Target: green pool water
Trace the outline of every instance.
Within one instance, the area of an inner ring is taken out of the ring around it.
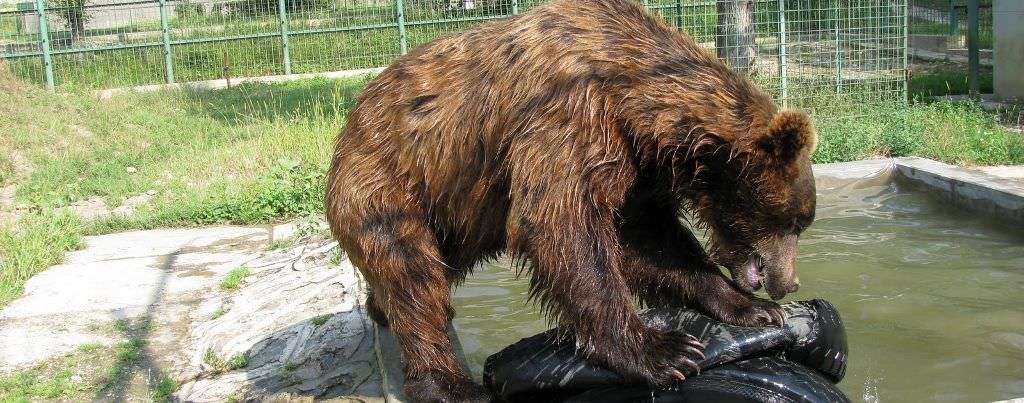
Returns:
[[[847,376],[839,386],[852,400],[870,402],[984,402],[1024,396],[1024,232],[944,205],[921,193],[914,192],[886,180],[874,179],[834,186],[819,180],[817,221],[801,238],[798,268],[802,283],[801,291],[786,300],[821,298],[835,303],[843,317],[850,342],[850,358]],[[517,279],[506,260],[481,265],[455,293],[456,325],[474,376],[479,379],[485,358],[509,344],[549,328],[536,308],[525,302],[527,277]]]

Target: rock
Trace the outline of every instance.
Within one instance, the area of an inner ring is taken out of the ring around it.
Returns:
[[[76,201],[66,208],[82,219],[93,219],[103,217],[110,215],[110,210],[107,206],[105,200],[101,197],[93,197],[85,200]]]
[[[209,352],[223,359],[244,355],[248,356],[248,367],[219,375],[208,372],[182,387],[176,397],[184,401],[207,402],[223,401],[233,394],[242,394],[248,401],[279,393],[320,398],[332,398],[344,396],[380,396],[382,392],[373,350],[373,328],[360,303],[365,295],[358,272],[346,259],[338,268],[325,264],[337,246],[333,241],[322,241],[272,253],[246,264],[254,273],[244,288],[222,300],[210,301],[200,311],[209,310],[213,306],[231,305],[231,309],[218,318],[196,323],[191,331],[191,366],[201,368]],[[313,323],[312,318],[330,314],[330,318],[319,325]]]
[[[127,173],[132,174],[136,173],[137,171],[138,170],[134,167],[127,167],[126,169]]]
[[[152,189],[145,191],[145,194],[149,196],[153,196],[156,195],[157,191],[153,189]]]

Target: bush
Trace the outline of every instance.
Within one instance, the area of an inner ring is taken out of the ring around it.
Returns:
[[[205,13],[204,4],[195,3],[190,0],[185,0],[176,5],[174,9],[175,17],[179,19],[190,19],[202,17]]]
[[[278,12],[278,0],[243,0],[227,4],[227,11],[230,16],[237,18],[243,18],[270,15],[276,15]],[[287,13],[302,13],[311,12],[319,10],[324,11],[328,10],[332,8],[332,3],[328,0],[285,0],[285,8]]]
[[[241,222],[245,223],[266,222],[284,218],[291,218],[321,213],[323,209],[323,198],[326,190],[325,185],[326,167],[316,167],[303,163],[299,160],[281,159],[270,168],[270,172],[261,176],[257,184],[250,190],[242,194],[213,200],[209,207],[203,211],[198,219],[199,223],[208,224],[226,222]]]

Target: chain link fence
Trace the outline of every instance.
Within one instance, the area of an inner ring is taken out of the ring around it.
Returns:
[[[911,56],[927,60],[942,60],[966,62],[968,55],[968,27],[969,21],[968,0],[910,0],[909,18],[910,48]],[[993,10],[992,0],[978,0],[978,39],[982,60],[991,63],[993,44]]]
[[[15,74],[42,85],[99,88],[270,75],[352,70],[385,66],[408,50],[446,34],[461,31],[488,20],[506,18],[547,2],[540,0],[31,0],[0,13],[0,57]],[[906,102],[907,0],[642,0],[642,4],[673,26],[693,36],[700,44],[750,76],[782,104],[808,109],[820,117],[859,117],[856,106],[868,102]]]

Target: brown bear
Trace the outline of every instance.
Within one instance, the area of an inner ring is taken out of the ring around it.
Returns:
[[[450,287],[459,284],[477,262],[503,253],[529,263],[532,298],[576,340],[580,355],[620,373],[662,388],[696,370],[704,346],[690,335],[650,330],[639,321],[633,297],[650,306],[689,306],[728,323],[751,326],[782,325],[783,313],[776,303],[752,296],[762,282],[773,300],[798,289],[794,267],[798,235],[814,220],[815,190],[809,157],[817,138],[806,114],[777,108],[767,95],[695,43],[631,0],[559,0],[505,20],[493,22],[424,45],[397,60],[368,84],[337,141],[328,178],[326,210],[333,234],[372,287],[367,306],[375,320],[388,324],[398,339],[405,359],[405,393],[415,401],[481,401],[488,394],[460,368],[445,329],[451,316]],[[688,212],[711,233],[708,254],[679,217]],[[724,276],[717,265],[729,268],[733,281]]]

